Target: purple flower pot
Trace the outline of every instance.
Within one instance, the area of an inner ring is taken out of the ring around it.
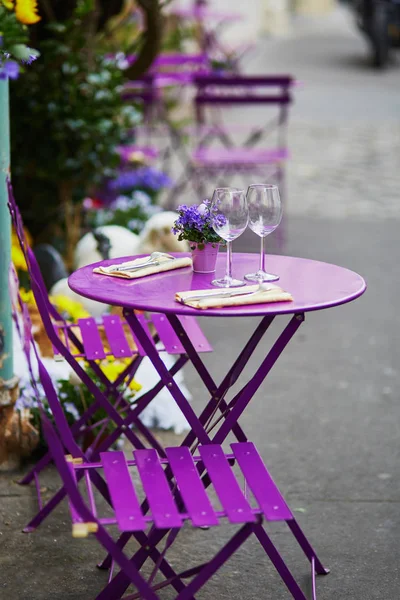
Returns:
[[[219,243],[211,243],[201,244],[193,242],[189,242],[192,251],[193,271],[199,273],[215,273],[217,257],[219,249]]]

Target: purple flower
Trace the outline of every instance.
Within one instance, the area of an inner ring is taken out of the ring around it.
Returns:
[[[151,167],[143,167],[141,168],[121,171],[118,177],[109,183],[109,189],[113,191],[127,191],[135,189],[148,189],[156,192],[165,187],[169,187],[172,183],[170,179],[166,174]]]
[[[0,79],[4,80],[5,79],[9,78],[10,79],[17,79],[19,74],[19,66],[17,62],[12,60],[8,60],[2,65],[0,65]]]
[[[29,57],[20,61],[24,63],[25,64],[29,65],[32,64],[36,59],[37,61],[38,55],[30,54],[29,54]]]
[[[199,243],[211,242],[212,243],[220,243],[221,239],[212,225],[217,224],[219,228],[224,225],[226,221],[224,215],[217,215],[213,214],[210,201],[206,201],[199,206],[194,205],[192,206],[182,205],[178,207],[178,219],[176,220],[172,229],[173,233],[178,235],[178,240],[186,240]]]

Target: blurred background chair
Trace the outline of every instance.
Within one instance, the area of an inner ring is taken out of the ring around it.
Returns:
[[[285,196],[285,167],[289,154],[287,142],[287,131],[289,107],[292,101],[291,89],[294,83],[292,76],[244,76],[228,75],[223,77],[212,75],[201,75],[194,78],[196,89],[194,100],[194,107],[196,119],[194,147],[191,152],[189,162],[176,186],[170,193],[167,205],[172,206],[176,195],[182,192],[188,184],[192,185],[197,198],[204,198],[209,190],[207,188],[208,181],[213,181],[213,187],[225,187],[237,184],[246,185],[250,181],[273,182],[279,185],[283,201]],[[279,230],[281,242],[284,235],[282,225]],[[243,108],[247,108],[247,115],[243,116]],[[246,125],[237,124],[245,121]]]
[[[166,53],[157,57],[148,73],[142,78],[126,85],[123,92],[124,99],[128,102],[138,103],[143,106],[144,117],[142,126],[136,128],[134,133],[136,149],[146,148],[149,154],[149,148],[156,149],[159,155],[162,169],[167,173],[171,173],[171,161],[174,156],[184,164],[188,160],[182,141],[182,133],[170,116],[170,112],[173,107],[179,108],[190,100],[190,90],[194,78],[200,74],[207,74],[211,73],[209,60],[206,53],[189,54],[179,53]],[[134,62],[136,56],[128,56],[128,62]]]
[[[116,442],[121,435],[125,436],[135,448],[144,448],[146,443],[164,455],[164,450],[154,435],[138,418],[141,413],[165,386],[160,380],[155,381],[153,387],[140,398],[140,402],[129,403],[124,396],[124,392],[131,382],[145,356],[145,352],[138,340],[134,338],[124,320],[118,314],[108,314],[96,319],[89,316],[72,323],[66,321],[51,302],[35,255],[27,243],[22,220],[9,183],[9,208],[18,238],[27,263],[31,286],[44,328],[53,347],[55,359],[65,360],[93,396],[93,401],[71,428],[71,433],[76,440],[89,435],[91,440],[86,449],[86,456],[93,459]],[[176,359],[169,371],[174,377],[187,362],[188,358],[181,342],[163,315],[139,315],[150,339],[160,353],[165,352]],[[52,460],[48,452],[22,480],[20,484],[28,484],[35,480],[40,510],[24,530],[32,532],[66,495],[62,489],[42,507],[39,474]],[[211,348],[195,319],[183,317],[181,322],[191,337],[193,343],[198,352],[209,352]],[[116,379],[109,378],[99,362],[107,358],[125,360],[126,365]],[[141,439],[133,429],[141,433]]]

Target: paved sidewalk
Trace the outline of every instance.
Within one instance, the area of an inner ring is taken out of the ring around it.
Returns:
[[[294,90],[295,101],[291,110],[289,133],[292,160],[289,164],[289,198],[287,209],[289,213],[307,217],[352,218],[359,220],[380,220],[400,218],[400,53],[386,72],[375,71],[371,66],[367,45],[354,23],[353,14],[346,9],[339,8],[331,14],[312,18],[299,17],[295,19],[291,37],[278,39],[264,38],[248,60],[247,69],[254,73],[269,72],[294,74],[301,85]]]

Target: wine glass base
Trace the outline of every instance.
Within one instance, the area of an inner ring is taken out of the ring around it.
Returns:
[[[241,287],[246,285],[244,280],[242,280],[225,277],[223,278],[214,280],[211,282],[213,286],[224,288],[228,288]]]
[[[279,280],[279,275],[271,274],[267,273],[263,271],[258,271],[258,272],[245,275],[245,279],[249,281],[262,282],[271,282]]]

